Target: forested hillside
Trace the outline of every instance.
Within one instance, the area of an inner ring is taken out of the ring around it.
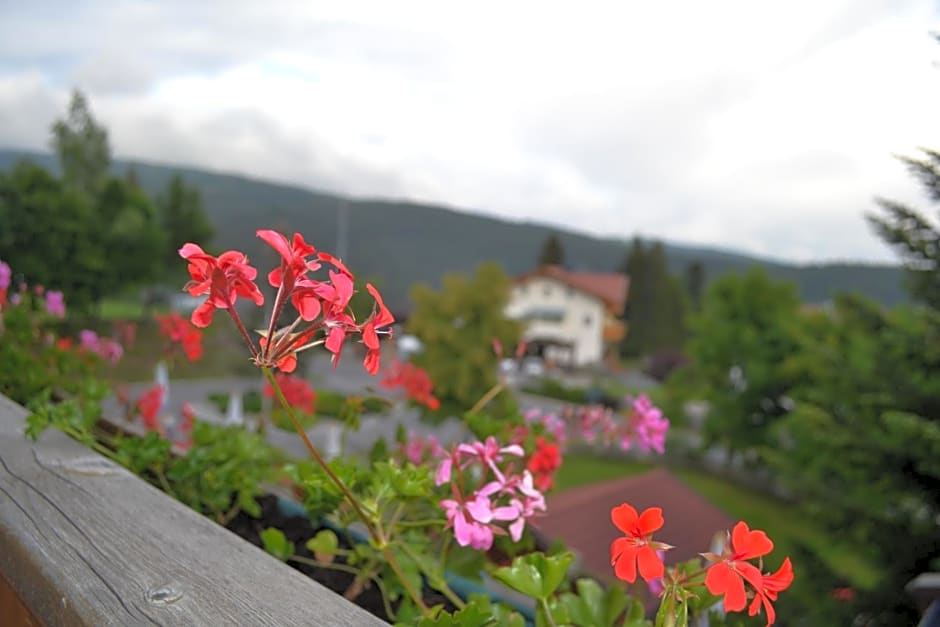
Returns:
[[[472,270],[482,260],[497,259],[511,276],[532,269],[544,241],[556,228],[529,222],[514,222],[439,206],[370,199],[352,199],[286,185],[195,169],[115,160],[113,168],[121,174],[132,166],[142,187],[153,196],[161,193],[174,173],[181,173],[190,184],[199,188],[207,212],[216,231],[215,248],[239,248],[266,266],[272,253],[253,236],[255,229],[262,227],[302,231],[316,246],[338,253],[340,211],[346,211],[346,260],[355,265],[362,277],[379,282],[394,309],[407,308],[409,287],[416,282],[436,284],[445,272]],[[727,272],[739,272],[760,264],[772,278],[794,281],[806,302],[823,303],[842,291],[858,292],[890,306],[903,301],[902,272],[894,266],[853,264],[788,265],[721,250],[665,244],[671,271],[681,274],[689,262],[702,261],[707,282]],[[629,247],[628,240],[599,238],[561,230],[559,236],[570,268],[608,272],[620,268]],[[52,155],[0,149],[0,169],[9,169],[19,158],[29,158],[54,171],[57,167]]]

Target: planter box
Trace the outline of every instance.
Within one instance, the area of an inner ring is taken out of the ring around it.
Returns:
[[[119,466],[81,446],[63,434],[50,430],[35,444],[22,436],[27,411],[0,395],[0,578],[12,590],[0,596],[0,616],[18,604],[46,625],[249,625],[382,625],[380,620],[167,496]]]

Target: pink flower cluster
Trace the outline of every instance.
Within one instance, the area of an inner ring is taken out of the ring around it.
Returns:
[[[419,465],[429,460],[437,460],[446,455],[446,452],[438,440],[433,434],[425,438],[412,432],[409,434],[408,441],[401,445],[401,451],[406,459],[415,465]]]
[[[66,310],[63,293],[60,291],[50,290],[45,293],[45,304],[46,310],[49,314],[60,318],[64,318],[66,314]]]
[[[436,476],[436,485],[450,484],[454,498],[442,500],[439,504],[446,511],[447,527],[453,529],[458,544],[480,550],[490,550],[496,535],[509,535],[515,542],[521,538],[526,521],[546,509],[544,497],[534,486],[532,474],[526,469],[520,474],[512,472],[511,462],[500,468],[506,456],[524,457],[523,448],[516,444],[500,447],[495,438],[489,437],[484,441],[457,445],[439,464]],[[473,478],[473,484],[483,486],[471,492],[464,491],[462,478],[467,475]]]
[[[0,291],[5,292],[9,287],[11,283],[12,271],[9,265],[1,260],[0,261]]]
[[[86,329],[79,333],[80,348],[98,355],[115,365],[123,356],[123,347],[116,341],[109,338],[102,338],[94,331]]]
[[[543,412],[539,407],[533,407],[523,412],[522,415],[526,425],[541,424],[547,433],[553,437],[555,441],[559,446],[563,446],[567,439],[567,423],[555,413],[551,412]]]
[[[661,410],[655,406],[644,393],[634,399],[627,398],[628,407],[624,415],[617,414],[610,409],[598,405],[582,406],[574,409],[566,408],[566,416],[577,422],[583,439],[589,443],[598,443],[605,446],[618,445],[622,451],[629,450],[634,443],[644,452],[655,451],[662,455],[665,450],[665,437],[669,427],[669,420],[664,417]]]

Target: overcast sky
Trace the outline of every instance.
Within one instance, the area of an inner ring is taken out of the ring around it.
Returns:
[[[940,46],[928,34],[940,30],[940,6],[928,0],[864,0],[593,2],[371,2],[31,2],[0,0],[0,146],[46,148],[51,122],[64,112],[72,87],[85,91],[99,120],[108,127],[116,156],[207,167],[361,196],[400,197],[435,202],[515,219],[531,219],[609,236],[652,235],[676,242],[713,245],[788,260],[890,260],[891,252],[872,235],[863,218],[877,195],[929,206],[894,154],[914,154],[919,146],[940,148]]]

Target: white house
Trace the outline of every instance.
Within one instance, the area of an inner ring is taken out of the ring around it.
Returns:
[[[629,280],[626,274],[571,272],[557,266],[543,266],[515,279],[506,313],[509,317],[525,322],[523,338],[528,344],[530,353],[538,354],[547,361],[570,366],[582,366],[603,361],[607,347],[623,339],[625,332],[624,323],[617,318],[622,314],[628,293]]]

